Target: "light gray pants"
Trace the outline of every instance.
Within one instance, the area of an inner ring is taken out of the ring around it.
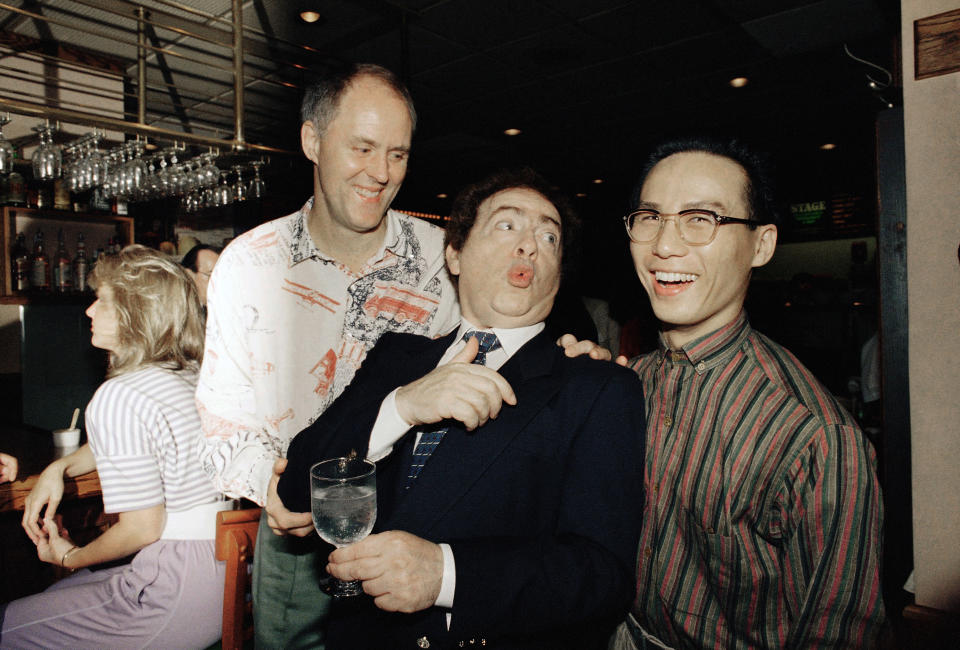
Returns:
[[[215,560],[214,541],[178,541],[160,540],[142,549],[128,565],[95,571],[84,570],[56,583],[44,592],[11,602],[5,609],[0,648],[30,649],[63,648],[77,649],[128,648],[205,648],[220,639],[225,564]]]

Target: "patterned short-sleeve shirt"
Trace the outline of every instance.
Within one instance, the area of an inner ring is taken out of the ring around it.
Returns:
[[[306,227],[312,199],[298,212],[262,225],[240,236],[227,247],[217,264],[209,285],[206,348],[197,395],[206,441],[202,456],[205,469],[222,491],[263,504],[275,458],[283,457],[292,438],[316,419],[349,383],[366,354],[385,331],[437,336],[451,331],[460,322],[456,293],[445,269],[442,229],[415,218],[389,210],[384,244],[358,274],[317,250]]]

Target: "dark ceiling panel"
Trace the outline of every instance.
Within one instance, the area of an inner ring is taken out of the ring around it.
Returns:
[[[642,51],[696,38],[718,31],[730,28],[731,24],[718,12],[699,0],[675,0],[671,2],[646,2],[627,5],[614,12],[599,13],[596,17],[582,21],[583,29],[621,51],[630,52]]]
[[[800,7],[791,11],[775,14],[745,22],[742,28],[764,47],[779,56],[813,51],[881,33],[884,27],[884,18],[872,0],[832,0]]]
[[[837,2],[837,0],[712,0],[713,5],[735,22],[740,23],[786,12],[811,5]]]
[[[486,0],[482,2],[471,0],[453,0],[421,14],[416,20],[419,27],[433,31],[478,52],[516,40],[527,38],[532,34],[545,29],[549,29],[563,22],[563,18],[555,13],[543,10],[539,3],[520,0]]]

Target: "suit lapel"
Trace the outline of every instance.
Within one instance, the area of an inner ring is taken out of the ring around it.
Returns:
[[[474,432],[468,432],[457,423],[452,426],[409,490],[404,490],[401,482],[395,483],[393,489],[402,492],[396,509],[380,529],[397,528],[425,533],[453,508],[457,502],[488,470],[501,454],[509,453],[508,446],[559,388],[559,379],[552,373],[559,351],[549,336],[541,332],[518,351],[500,370],[517,395],[518,404],[515,408],[505,404],[498,417]],[[412,447],[408,444],[402,447],[404,464],[409,465]]]

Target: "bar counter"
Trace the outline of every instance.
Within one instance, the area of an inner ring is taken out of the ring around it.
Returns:
[[[19,464],[17,480],[11,483],[0,484],[0,513],[11,511],[22,511],[24,507],[24,500],[36,483],[39,473],[63,452],[53,446],[51,432],[32,427],[21,426],[0,425],[0,451],[17,457]],[[63,502],[73,501],[101,496],[98,473],[94,471],[78,477],[65,479]]]
[[[0,576],[0,602],[4,602],[43,590],[61,576],[63,570],[38,560],[35,547],[22,528],[21,522],[25,499],[36,483],[39,473],[62,452],[53,446],[51,432],[37,428],[21,425],[0,424],[0,450],[18,458],[18,479],[11,483],[0,484]],[[87,543],[108,527],[114,518],[103,513],[99,477],[95,471],[78,477],[65,479],[64,492],[58,512],[62,517],[62,525],[75,542]]]

